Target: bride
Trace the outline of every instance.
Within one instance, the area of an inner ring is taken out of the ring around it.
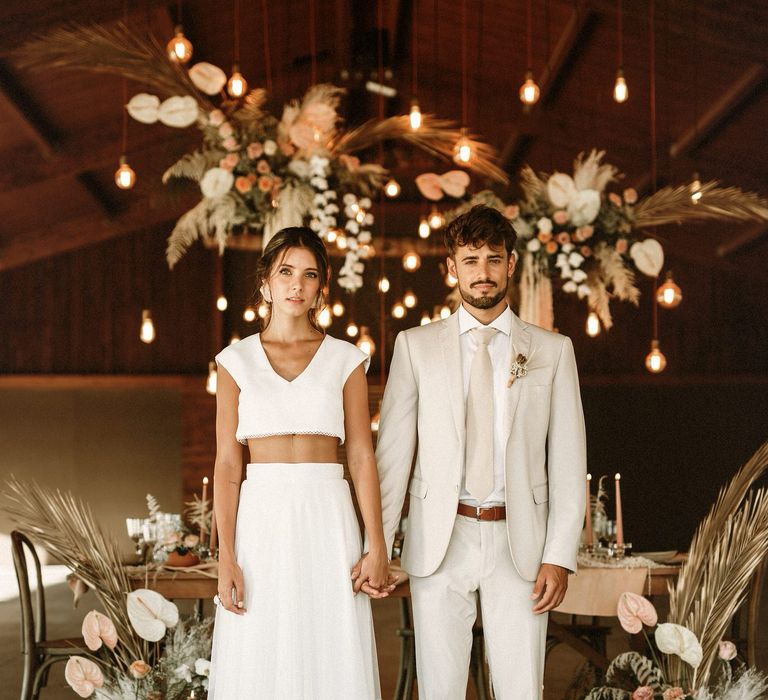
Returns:
[[[209,692],[211,700],[270,698],[285,700],[380,699],[378,672],[369,598],[385,597],[394,588],[382,531],[379,483],[372,447],[365,371],[370,359],[352,344],[324,335],[317,322],[330,272],[327,253],[320,238],[308,228],[286,228],[274,236],[266,246],[257,271],[259,294],[270,308],[264,330],[224,349],[218,356],[217,419],[217,452],[214,476],[215,512],[219,530],[219,579]],[[361,556],[360,533],[347,482],[337,458],[337,446],[344,443],[370,550]],[[251,454],[243,481],[243,444]]]

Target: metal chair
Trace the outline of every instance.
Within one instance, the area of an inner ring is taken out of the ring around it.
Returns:
[[[41,689],[46,686],[50,667],[57,662],[66,661],[71,654],[88,653],[83,638],[47,640],[46,635],[45,599],[40,561],[32,542],[21,531],[12,531],[11,536],[14,565],[19,588],[21,612],[21,652],[23,656],[23,671],[21,700],[37,700]],[[34,573],[37,586],[33,602],[25,549],[31,554],[34,564]]]

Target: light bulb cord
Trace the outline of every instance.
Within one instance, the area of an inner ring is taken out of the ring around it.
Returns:
[[[411,33],[412,37],[412,94],[415,98],[417,94],[418,84],[418,39],[417,35],[418,21],[418,4],[417,0],[412,0],[412,29]]]
[[[271,95],[273,87],[272,79],[271,56],[269,25],[269,14],[267,4],[267,0],[261,0],[263,35],[264,49],[265,71],[267,92]]]
[[[309,24],[310,36],[309,36],[311,60],[311,81],[312,85],[317,84],[317,55],[315,13],[315,4],[314,0],[309,0]]]
[[[467,0],[462,0],[462,34],[461,43],[462,89],[462,127],[466,127],[468,122],[468,113],[467,58]]]
[[[238,67],[239,71],[240,55],[240,0],[234,0],[234,62]]]
[[[622,0],[617,0],[617,48],[618,68],[623,71],[623,11]]]

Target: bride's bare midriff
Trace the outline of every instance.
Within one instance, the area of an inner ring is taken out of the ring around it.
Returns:
[[[293,435],[280,435],[249,439],[248,444],[251,463],[338,463],[337,449],[339,442],[338,438],[324,435],[295,434]]]

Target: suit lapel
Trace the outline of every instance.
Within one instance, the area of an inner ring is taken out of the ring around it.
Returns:
[[[530,352],[531,336],[527,329],[527,325],[513,313],[510,340],[509,363],[514,362],[518,354],[522,354],[529,358]],[[519,378],[509,388],[507,384],[509,374],[502,390],[508,393],[505,420],[505,431],[503,437],[503,444],[506,445],[509,438],[519,402],[521,387]]]
[[[465,405],[463,393],[463,376],[461,362],[461,353],[459,335],[458,314],[455,313],[445,320],[440,331],[439,336],[446,376],[446,381],[451,409],[459,441],[463,445],[465,438]]]

